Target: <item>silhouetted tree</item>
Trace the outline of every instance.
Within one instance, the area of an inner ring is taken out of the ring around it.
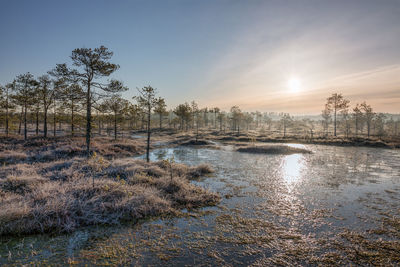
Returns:
[[[370,131],[372,122],[375,115],[371,106],[369,105],[364,101],[360,106],[362,111],[364,111],[364,115],[365,121],[367,125],[367,134],[369,138],[370,136]]]
[[[357,102],[356,107],[353,108],[353,113],[352,115],[354,120],[355,126],[355,135],[358,136],[358,130],[360,129],[362,122],[363,116],[360,105]]]
[[[68,75],[72,75],[79,78],[80,82],[86,87],[86,144],[87,156],[90,157],[90,149],[91,133],[92,127],[91,122],[92,118],[91,111],[94,88],[100,89],[109,92],[119,92],[125,90],[121,82],[113,80],[108,84],[103,84],[97,81],[98,79],[109,76],[119,68],[120,66],[109,62],[114,52],[109,51],[107,47],[101,46],[98,48],[78,48],[72,51],[71,59],[73,60],[73,65],[81,69],[81,71],[73,69],[67,71]]]
[[[163,115],[165,115],[167,111],[166,108],[167,107],[164,99],[160,97],[156,100],[154,111],[154,112],[159,115],[159,125],[160,131],[162,128],[162,123]]]
[[[38,83],[34,80],[33,75],[28,72],[29,73],[18,75],[16,81],[16,90],[15,99],[18,104],[23,108],[23,112],[24,134],[24,140],[28,139],[27,138],[27,113],[28,109],[34,102],[34,90]]]
[[[334,121],[334,136],[337,136],[336,132],[337,124],[337,113],[340,112],[340,111],[348,108],[349,101],[343,98],[342,94],[334,93],[331,97],[327,98],[327,102],[326,107],[327,108],[331,111],[333,111]]]
[[[376,114],[373,120],[374,127],[374,131],[377,136],[382,137],[384,134],[385,136],[385,125],[386,115],[382,113],[377,113],[379,114]]]
[[[37,91],[38,103],[42,104],[43,116],[43,135],[46,139],[48,130],[47,125],[48,111],[51,104],[54,96],[54,92],[55,92],[53,88],[51,88],[52,84],[52,82],[48,75],[43,75],[38,78],[39,85]]]
[[[150,161],[149,157],[150,143],[151,130],[150,126],[151,118],[151,113],[154,108],[156,103],[156,99],[155,97],[156,93],[156,89],[155,89],[150,86],[147,86],[140,89],[138,88],[139,95],[137,99],[140,106],[144,107],[144,110],[147,117],[147,136],[146,157],[146,161],[148,162]]]

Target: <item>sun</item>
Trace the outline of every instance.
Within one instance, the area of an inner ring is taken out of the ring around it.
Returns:
[[[299,78],[295,77],[291,77],[288,81],[288,86],[291,92],[294,93],[299,92],[301,89],[301,82]]]

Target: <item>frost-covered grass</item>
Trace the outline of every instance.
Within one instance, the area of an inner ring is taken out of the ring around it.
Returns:
[[[26,163],[47,162],[62,159],[67,159],[73,157],[81,157],[86,155],[86,148],[85,139],[81,137],[68,137],[64,136],[56,137],[51,137],[47,139],[40,137],[32,137],[25,141],[18,137],[8,137],[0,136],[0,164],[12,164],[26,162]],[[106,158],[118,158],[136,155],[145,152],[145,145],[143,140],[126,139],[114,140],[112,138],[100,137],[95,137],[92,142],[92,151]]]
[[[75,143],[68,139],[65,141],[45,142],[42,148],[39,143],[22,143],[15,145],[24,147],[31,160],[24,159],[18,163],[4,162],[0,170],[0,235],[19,235],[35,233],[56,232],[70,232],[82,226],[105,224],[118,224],[125,221],[133,221],[150,216],[174,213],[183,208],[192,208],[216,204],[219,200],[219,196],[191,183],[190,179],[204,175],[213,171],[208,165],[202,165],[195,167],[190,167],[185,165],[165,162],[155,162],[149,163],[131,158],[120,158],[140,150],[140,144],[135,147],[129,140],[110,144],[96,140],[94,155],[88,159],[82,156],[82,146],[80,142]],[[44,151],[49,154],[49,159],[43,160],[43,156],[37,156]],[[42,160],[33,160],[36,156]],[[118,154],[122,150],[122,155]]]

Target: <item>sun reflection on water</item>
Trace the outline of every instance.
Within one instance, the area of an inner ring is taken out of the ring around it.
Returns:
[[[302,170],[304,167],[304,162],[303,155],[299,154],[292,154],[294,155],[285,156],[283,159],[283,178],[288,185],[291,185],[299,181],[300,177],[301,179]]]

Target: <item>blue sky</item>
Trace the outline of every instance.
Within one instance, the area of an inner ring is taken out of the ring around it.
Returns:
[[[112,76],[122,80],[131,90],[123,95],[129,99],[135,92],[135,88],[150,84],[158,89],[161,96],[165,97],[170,108],[185,101],[197,100],[201,106],[219,106],[225,109],[237,104],[246,110],[279,111],[295,113],[319,113],[327,96],[336,91],[341,92],[354,103],[367,100],[379,111],[400,112],[400,1],[313,1],[309,0],[289,1],[204,1],[161,1],[36,1],[0,0],[0,34],[1,38],[0,63],[0,84],[9,83],[16,75],[29,71],[35,75],[41,75],[59,63],[69,62],[70,51],[79,47],[96,47],[104,45],[114,51],[113,61],[122,67]],[[301,87],[294,91],[287,83],[294,79],[298,80]]]

